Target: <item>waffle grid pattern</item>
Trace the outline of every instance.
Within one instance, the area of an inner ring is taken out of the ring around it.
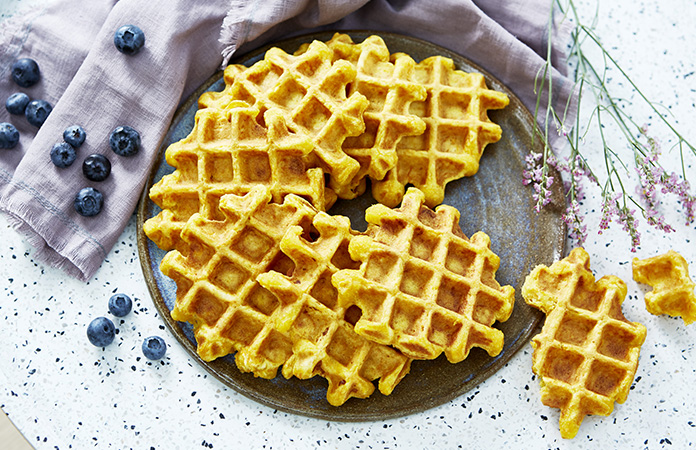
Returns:
[[[239,100],[259,108],[261,114],[273,108],[282,114],[289,129],[298,134],[309,137],[315,145],[313,153],[317,163],[339,184],[345,184],[353,178],[359,169],[359,164],[343,152],[342,145],[347,137],[360,135],[365,129],[363,114],[368,105],[368,100],[359,93],[346,97],[347,84],[355,80],[356,70],[348,61],[340,60],[332,62],[331,51],[324,42],[314,41],[308,46],[306,51],[299,55],[289,55],[277,47],[269,49],[262,60],[247,68],[233,64],[225,69],[225,79],[228,83],[223,91],[204,93],[198,103],[203,106],[224,109],[232,101]]]
[[[589,268],[589,256],[580,248],[573,250],[567,258],[549,267],[540,266],[533,270],[525,282],[522,293],[527,302],[545,312],[547,316],[541,333],[533,338],[533,371],[540,377],[542,401],[545,405],[561,409],[560,420],[561,435],[565,438],[574,438],[585,415],[610,415],[616,402],[623,403],[626,399],[637,368],[640,349],[647,331],[642,324],[629,322],[622,314],[621,304],[626,294],[626,283],[614,276],[605,276],[596,282]]]
[[[331,276],[338,270],[356,265],[347,252],[352,233],[349,221],[343,217],[333,217],[321,212],[315,216],[313,224],[318,236],[313,241],[303,238],[303,230],[299,227],[290,228],[280,243],[282,252],[293,260],[295,268],[291,276],[272,271],[259,275],[258,280],[260,284],[288,304],[294,305],[285,318],[278,318],[279,329],[287,334],[293,342],[293,353],[283,367],[283,375],[287,378],[294,376],[305,380],[317,374],[327,379],[329,383],[327,398],[330,404],[338,406],[351,397],[366,398],[374,392],[375,387],[372,381],[379,378],[379,390],[388,396],[410,369],[410,360],[393,348],[371,342],[356,334],[351,323],[345,319],[346,311],[338,303],[336,290],[331,284]]]
[[[330,186],[335,190],[340,198],[352,198],[364,192],[366,183],[364,177],[368,175],[375,180],[383,179],[387,171],[395,167],[397,159],[396,146],[403,136],[416,136],[424,133],[425,125],[422,119],[409,111],[412,102],[426,100],[426,89],[420,84],[415,82],[415,61],[409,56],[402,53],[391,55],[384,41],[380,37],[372,35],[357,45],[348,35],[337,33],[327,44],[334,54],[333,58],[348,61],[356,67],[357,73],[355,81],[349,84],[349,96],[355,92],[362,94],[370,101],[364,115],[366,130],[360,136],[347,138],[344,142],[343,149],[348,155],[360,163],[360,170],[349,185],[339,186],[334,183]]]
[[[272,110],[265,113],[267,129],[256,122],[258,110],[242,102],[237,102],[224,111],[211,108],[199,110],[196,114],[194,128],[188,137],[169,146],[166,152],[167,162],[176,169],[172,174],[166,175],[150,189],[150,198],[163,210],[156,216],[145,222],[144,229],[149,238],[162,248],[169,249],[181,247],[180,234],[187,220],[196,212],[209,219],[220,220],[225,217],[219,209],[219,199],[226,194],[244,195],[255,186],[262,185],[269,188],[274,202],[280,203],[286,195],[293,193],[306,199],[321,211],[329,207],[333,201],[332,196],[325,191],[323,173],[320,168],[306,169],[304,158],[314,147],[308,139],[296,136],[287,129],[281,116]]]
[[[282,205],[268,203],[271,196],[266,188],[256,187],[243,197],[230,194],[222,198],[220,206],[226,216],[225,221],[213,221],[194,214],[181,234],[188,247],[185,252],[171,251],[164,258],[161,265],[162,272],[177,283],[177,300],[171,316],[176,320],[192,322],[201,358],[209,361],[237,351],[236,362],[240,370],[265,378],[274,378],[278,369],[292,354],[292,343],[288,337],[277,330],[275,316],[284,316],[286,306],[256,282],[258,275],[270,270],[288,273],[293,269],[292,262],[280,252],[279,243],[287,229],[296,225],[308,230],[316,210],[304,200],[292,195],[287,197]]]
[[[415,68],[415,80],[425,86],[428,97],[423,101],[416,101],[411,104],[410,111],[420,117],[426,124],[425,132],[420,136],[404,137],[397,145],[397,166],[388,172],[382,181],[373,180],[372,192],[375,199],[391,208],[398,205],[403,196],[406,185],[410,184],[424,191],[427,206],[433,207],[443,202],[446,183],[455,179],[475,174],[478,170],[480,158],[486,145],[498,141],[502,133],[500,126],[489,120],[487,112],[492,109],[501,109],[510,102],[506,94],[486,88],[485,78],[481,74],[456,71],[452,59],[439,56],[434,56],[421,61]]]
[[[368,236],[354,236],[349,247],[351,256],[362,263],[358,270],[342,270],[333,275],[333,283],[339,291],[339,300],[345,308],[356,304],[362,314],[354,327],[357,333],[382,344],[392,345],[413,359],[432,359],[444,352],[450,362],[459,362],[467,357],[472,347],[482,347],[493,357],[503,349],[503,335],[501,331],[490,326],[497,320],[504,321],[510,317],[514,303],[514,289],[509,286],[501,287],[494,278],[500,260],[491,250],[488,236],[480,232],[467,239],[458,227],[459,214],[453,207],[441,206],[434,212],[423,205],[423,193],[413,188],[406,193],[401,209],[392,210],[382,205],[375,205],[367,209]]]

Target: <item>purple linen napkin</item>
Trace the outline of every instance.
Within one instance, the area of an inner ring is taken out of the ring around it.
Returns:
[[[146,2],[135,0],[90,0],[88,9],[82,2],[59,0],[40,13],[33,13],[25,21],[15,19],[13,32],[6,32],[12,39],[0,41],[0,98],[5,99],[15,91],[26,92],[31,98],[48,100],[55,108],[39,130],[28,124],[24,117],[11,115],[2,107],[0,121],[13,123],[21,133],[20,145],[0,152],[0,208],[37,249],[36,257],[65,270],[71,275],[86,281],[92,277],[124,228],[134,210],[161,140],[180,101],[213,74],[222,62],[218,40],[221,24],[229,6],[226,0],[199,2],[180,0],[153,0]],[[64,128],[78,124],[85,129],[88,138],[78,150],[77,159],[69,168],[59,169],[52,164],[49,154],[52,145],[61,141]],[[128,125],[139,131],[142,142],[140,153],[130,157],[119,156],[111,151],[108,141],[111,130],[120,125]],[[135,24],[145,32],[145,47],[135,56],[124,55],[114,47],[113,33],[124,24]],[[38,84],[28,89],[21,88],[12,82],[9,73],[12,62],[19,57],[32,57],[40,66],[42,78]],[[74,197],[80,189],[87,186],[95,187],[104,194],[104,207],[97,216],[81,217],[73,208]],[[111,175],[103,182],[91,182],[82,175],[82,160],[93,152],[107,156],[112,166]]]
[[[59,0],[46,9],[3,23],[0,32],[0,98],[4,99],[17,90],[53,103],[55,109],[38,132],[22,118],[0,110],[0,122],[12,122],[21,133],[20,143],[15,149],[0,151],[0,209],[8,214],[10,220],[37,249],[35,256],[85,281],[91,278],[119,236],[133,212],[159,146],[178,104],[236,52],[242,52],[277,38],[325,29],[370,29],[395,32],[425,39],[453,50],[486,68],[515,92],[532,112],[536,101],[533,86],[538,69],[543,63],[548,41],[547,28],[551,0],[440,0],[434,1],[338,0],[213,0],[198,2],[191,0],[90,0],[88,9],[82,2]],[[82,125],[88,136],[72,166],[61,170],[51,164],[49,152],[54,143],[61,141],[64,128],[77,124]],[[554,50],[554,102],[563,111],[566,101],[574,99],[572,82],[564,77],[565,47],[569,30],[561,27],[552,43]],[[108,143],[109,132],[122,124],[139,130],[143,143],[138,155],[123,158],[111,152]],[[118,27],[131,22],[145,31],[145,48],[135,56],[122,55],[113,46],[113,34]],[[17,87],[9,77],[9,66],[18,57],[31,57],[40,64],[43,79],[35,86],[27,89]],[[105,198],[103,211],[95,217],[79,217],[72,205],[76,192],[86,185],[102,190]],[[82,160],[91,153],[105,154],[112,162],[112,173],[106,181],[90,183],[81,173]]]

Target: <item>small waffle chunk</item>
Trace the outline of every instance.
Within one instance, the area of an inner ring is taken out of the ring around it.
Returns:
[[[308,138],[295,135],[288,130],[281,115],[274,111],[267,111],[264,117],[268,129],[255,122],[259,110],[242,102],[232,102],[225,111],[211,108],[199,110],[196,114],[194,128],[186,138],[169,146],[165,154],[168,163],[177,169],[171,174],[166,175],[150,189],[150,198],[163,209],[159,214],[145,222],[144,231],[157,245],[166,250],[178,248],[180,244],[180,234],[187,220],[195,213],[199,213],[205,218],[218,220],[225,217],[218,207],[220,197],[226,194],[242,195],[259,185],[268,187],[275,202],[280,203],[285,196],[291,193],[299,195],[311,202],[319,211],[330,207],[336,197],[325,189],[322,169],[317,168],[307,169],[304,158],[314,147]]]
[[[349,241],[353,235],[348,218],[340,216],[331,216],[320,212],[314,217],[312,230],[308,234],[299,226],[291,227],[280,242],[281,251],[294,262],[295,269],[291,276],[272,271],[258,275],[258,282],[280,299],[283,304],[292,305],[285,317],[276,317],[277,328],[289,337],[293,344],[293,353],[283,367],[283,375],[287,378],[294,376],[304,380],[318,374],[329,381],[327,397],[330,404],[337,406],[342,404],[351,397],[366,398],[374,392],[375,387],[372,381],[379,378],[379,389],[384,395],[389,395],[402,378],[408,373],[411,360],[393,348],[372,342],[356,334],[351,323],[345,319],[351,315],[338,302],[338,295],[331,283],[331,276],[338,270],[357,266],[348,253]]]
[[[331,187],[340,198],[349,199],[359,195],[366,189],[365,176],[369,175],[372,179],[379,180],[385,177],[387,171],[395,167],[397,161],[396,146],[403,136],[420,136],[425,130],[425,122],[415,114],[409,111],[412,102],[426,100],[426,89],[415,81],[415,61],[403,52],[392,57],[383,39],[376,35],[370,36],[358,44],[354,43],[349,35],[337,33],[326,43],[333,52],[333,60],[346,60],[355,66],[357,71],[356,79],[348,85],[350,95],[356,92],[363,94],[370,102],[364,114],[366,130],[360,136],[347,138],[342,145],[345,153],[360,163],[360,170],[351,183],[342,185],[331,179]],[[305,44],[296,54],[307,50]]]
[[[547,267],[539,265],[528,275],[522,288],[522,295],[528,304],[541,310],[547,315],[541,332],[532,339],[533,355],[533,370],[540,378],[542,404],[560,409],[560,430],[562,438],[574,438],[586,414],[608,416],[613,410],[615,402],[623,403],[626,399],[637,369],[640,350],[646,335],[646,329],[641,323],[627,321],[620,307],[627,293],[626,283],[614,276],[605,276],[596,282],[589,266],[589,256],[583,248],[575,248],[566,258]]]
[[[174,250],[166,254],[161,263],[161,271],[176,282],[177,288],[176,302],[171,314],[175,320],[190,322],[193,326],[199,356],[207,362],[237,351],[236,364],[242,372],[252,372],[259,377],[274,378],[278,368],[292,355],[292,342],[287,335],[277,330],[275,316],[285,317],[284,309],[292,306],[282,304],[278,298],[258,284],[256,280],[259,274],[272,270],[287,274],[293,270],[293,262],[281,253],[279,244],[286,231],[296,224],[308,231],[316,211],[308,202],[294,195],[287,195],[282,204],[269,203],[272,193],[265,187],[258,186],[242,197],[230,193],[222,197],[219,204],[224,220],[207,219],[197,212],[191,217],[182,231],[181,238],[187,245],[183,251]]]
[[[514,304],[514,289],[509,286],[501,287],[494,277],[499,265],[499,257],[490,250],[490,238],[480,231],[468,239],[459,228],[459,211],[449,206],[440,206],[435,212],[425,206],[423,192],[411,187],[404,197],[401,208],[394,210],[378,204],[366,210],[367,235],[353,237],[349,246],[350,257],[361,262],[359,269],[343,269],[334,274],[332,282],[339,292],[339,301],[345,309],[356,305],[362,313],[355,325],[355,332],[378,343],[394,346],[413,359],[433,359],[444,352],[450,362],[460,362],[467,357],[472,347],[482,347],[492,356],[499,354],[503,346],[503,333],[491,325],[497,320],[502,322],[509,318]]]
[[[277,110],[282,114],[289,129],[295,133],[311,138],[314,145],[313,154],[317,163],[340,184],[348,183],[359,171],[359,163],[347,155],[341,148],[346,137],[361,135],[365,130],[363,114],[368,105],[368,100],[358,92],[346,97],[347,84],[355,80],[356,68],[346,60],[332,61],[332,52],[323,42],[313,41],[301,55],[289,55],[277,47],[268,50],[264,58],[248,68],[237,65],[230,65],[225,70],[226,87],[220,92],[206,92],[199,100],[199,106],[224,109],[234,101],[243,101],[260,109],[261,115],[267,110]]]
[[[696,295],[694,289],[695,285],[689,276],[687,261],[677,252],[671,250],[664,254],[641,260],[637,258],[633,258],[633,277],[635,281],[652,286],[654,290],[645,295],[646,310],[654,315],[665,314],[673,316],[681,316],[687,325],[696,321]]]
[[[474,175],[478,171],[479,161],[486,146],[499,140],[502,134],[502,129],[488,118],[488,110],[500,109],[508,105],[509,99],[506,94],[487,88],[483,75],[456,70],[452,60],[441,56],[434,56],[421,61],[415,68],[416,81],[425,86],[428,97],[423,101],[413,102],[410,107],[411,112],[422,118],[426,125],[425,133],[417,136],[404,137],[397,144],[397,166],[389,171],[382,181],[373,180],[372,191],[374,198],[385,205],[394,207],[401,201],[406,185],[410,184],[424,191],[426,205],[433,207],[443,202],[446,183],[462,177]]]

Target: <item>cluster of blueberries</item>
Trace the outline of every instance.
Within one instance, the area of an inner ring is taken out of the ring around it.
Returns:
[[[28,122],[38,128],[43,124],[52,110],[51,104],[43,100],[31,100],[27,94],[18,92],[11,95],[6,102],[6,108],[9,113],[15,115],[24,114]],[[50,152],[51,161],[57,168],[66,168],[73,164],[77,156],[77,150],[84,142],[86,138],[85,130],[80,125],[74,125],[65,129],[62,142],[55,143]],[[121,156],[134,156],[140,149],[140,134],[130,126],[118,126],[109,135],[109,144],[114,153]],[[121,52],[127,55],[135,55],[143,47],[145,39],[144,34],[140,28],[134,25],[124,25],[114,33],[114,45]],[[82,216],[94,216],[101,211],[103,204],[103,193],[92,187],[85,187],[79,191],[74,200],[74,209]],[[20,58],[13,63],[11,74],[13,81],[21,87],[31,87],[40,80],[41,74],[38,64],[30,58]],[[88,180],[97,182],[106,180],[111,172],[111,164],[106,155],[94,153],[86,157],[82,165],[83,174]],[[0,148],[9,149],[15,147],[19,141],[19,133],[15,126],[4,121],[0,126]]]
[[[34,126],[39,127],[43,124],[52,110],[52,106],[49,102],[39,99],[31,100],[27,94],[21,92],[17,92],[9,96],[5,105],[8,112],[14,115],[24,115],[29,123]],[[14,82],[20,87],[27,88],[37,84],[41,77],[41,73],[38,64],[33,59],[27,58],[22,58],[15,61],[11,68],[11,76]],[[19,141],[19,133],[15,126],[8,122],[4,122],[0,124],[0,148],[5,149],[10,149],[15,147]]]
[[[53,164],[59,168],[66,168],[73,164],[77,156],[77,150],[85,140],[86,134],[82,127],[75,125],[66,129],[63,134],[63,141],[55,144],[52,148],[50,154]],[[120,156],[126,157],[135,155],[139,151],[140,145],[140,136],[136,130],[128,126],[118,126],[110,133],[109,144],[113,152]],[[100,213],[103,203],[103,196],[100,191],[92,187],[85,187],[79,191],[74,201],[74,209],[83,216],[92,216]],[[98,182],[106,180],[111,172],[111,163],[106,155],[95,153],[87,156],[84,160],[82,166],[82,173],[88,180]]]
[[[98,347],[105,347],[111,344],[115,337],[115,327],[113,321],[106,317],[98,317],[91,321],[87,328],[87,337],[92,344]],[[145,357],[151,360],[158,360],[165,356],[167,347],[165,342],[160,336],[151,336],[144,339],[141,348]],[[132,308],[132,301],[129,296],[119,293],[110,297],[108,304],[108,308],[110,313],[117,317],[124,317],[129,314]]]

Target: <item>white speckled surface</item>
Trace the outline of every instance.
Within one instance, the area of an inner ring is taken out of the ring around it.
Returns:
[[[531,372],[531,346],[518,353],[501,371],[467,394],[450,403],[419,414],[384,422],[334,423],[285,414],[260,405],[227,388],[195,364],[164,327],[150,299],[138,260],[134,218],[93,280],[86,284],[66,277],[62,272],[35,263],[32,248],[0,218],[0,331],[0,405],[36,449],[103,448],[127,449],[220,448],[370,448],[374,449],[479,447],[498,448],[508,445],[529,449],[562,448],[692,448],[696,438],[696,404],[693,400],[693,382],[696,371],[696,324],[686,328],[681,319],[649,315],[642,300],[647,288],[632,281],[630,244],[627,235],[615,225],[601,236],[596,234],[600,207],[599,192],[591,189],[581,207],[591,231],[586,245],[595,275],[614,274],[626,281],[629,290],[623,309],[628,319],[646,324],[648,331],[634,385],[626,403],[617,405],[611,417],[586,417],[575,440],[561,440],[558,428],[558,411],[540,404],[538,382]],[[693,0],[639,1],[617,0],[601,4],[598,32],[607,47],[649,97],[663,104],[679,122],[679,130],[692,142],[696,142],[696,27],[696,4]],[[635,256],[643,258],[675,249],[681,252],[696,275],[696,224],[685,227],[680,205],[669,195],[663,209],[677,232],[666,235],[642,227],[643,243]],[[107,315],[107,299],[115,292],[123,292],[134,298],[134,312],[115,322],[119,331],[114,343],[104,350],[92,346],[85,337],[85,327],[94,316]],[[143,337],[159,333],[170,345],[164,362],[145,361],[139,348]],[[635,93],[610,72],[610,85],[621,98],[636,99]],[[679,169],[676,153],[663,139],[663,163],[673,170]],[[635,106],[628,110],[637,122],[654,123],[645,108]],[[588,22],[594,12],[594,1],[577,1]],[[696,157],[689,155],[685,161],[696,185]],[[600,149],[596,135],[587,136],[588,148]],[[599,152],[588,156],[597,168],[603,158]],[[661,128],[650,128],[659,139]]]

